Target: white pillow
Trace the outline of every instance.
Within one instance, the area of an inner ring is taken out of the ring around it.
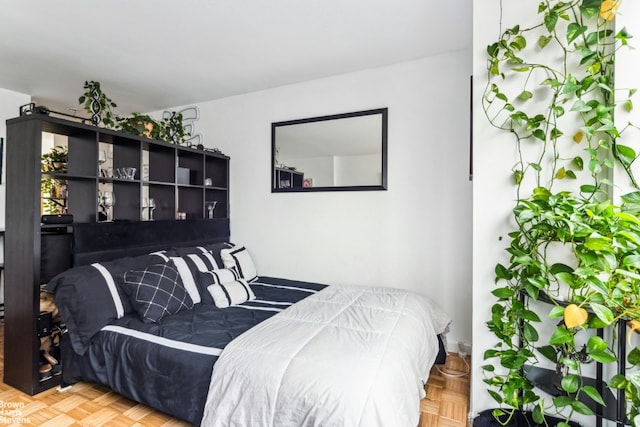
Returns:
[[[248,251],[244,246],[237,246],[229,249],[221,249],[220,254],[225,268],[235,269],[243,280],[244,279],[248,282],[253,281],[257,276],[256,268]]]
[[[234,305],[240,304],[249,300],[255,299],[255,295],[246,281],[238,277],[237,273],[233,270],[229,269],[221,269],[199,274],[200,276],[207,279],[211,284],[206,287],[213,299],[215,305],[219,308],[225,308]]]

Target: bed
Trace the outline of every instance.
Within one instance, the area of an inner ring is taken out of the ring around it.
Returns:
[[[100,383],[129,398],[197,425],[216,426],[276,425],[280,426],[381,425],[416,426],[419,418],[419,402],[431,365],[444,362],[443,334],[450,319],[426,298],[397,289],[320,284],[258,275],[247,248],[229,243],[228,220],[82,224],[74,227],[74,267],[50,280],[46,290],[55,293],[56,305],[68,330],[62,341],[62,386],[85,380]]]

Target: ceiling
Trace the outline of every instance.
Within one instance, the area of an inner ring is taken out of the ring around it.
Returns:
[[[103,91],[117,104],[116,114],[125,115],[134,112],[149,112],[410,60],[463,49],[471,49],[472,0],[93,0],[0,0],[0,87],[31,95],[37,104],[57,111],[69,113],[69,109],[81,109],[77,99],[82,93],[85,80],[101,81]]]

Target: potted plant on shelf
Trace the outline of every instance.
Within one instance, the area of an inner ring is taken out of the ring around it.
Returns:
[[[162,120],[160,139],[180,145],[184,143],[186,137],[190,136],[190,132],[185,131],[183,123],[183,117],[182,113],[178,113],[174,111]]]
[[[587,381],[583,372],[590,361],[611,365],[621,358],[634,368],[640,366],[640,350],[636,347],[627,354],[616,354],[615,340],[623,337],[600,338],[593,331],[600,328],[609,328],[618,322],[629,322],[635,328],[640,319],[640,192],[629,193],[618,206],[611,201],[611,183],[607,174],[615,167],[625,171],[632,186],[639,187],[630,166],[638,156],[633,149],[619,142],[624,130],[616,127],[613,117],[616,101],[613,96],[615,53],[631,37],[625,28],[615,33],[612,22],[619,4],[616,0],[587,0],[568,2],[549,0],[538,4],[539,22],[529,26],[516,25],[503,32],[498,41],[488,46],[488,80],[483,96],[483,109],[488,120],[495,127],[514,136],[518,160],[512,171],[516,197],[511,219],[515,227],[509,234],[508,263],[498,263],[495,268],[497,286],[492,293],[495,299],[487,326],[499,342],[483,353],[487,364],[482,367],[489,393],[500,406],[490,414],[501,425],[516,425],[515,420],[527,413],[529,424],[545,426],[547,413],[561,418],[557,425],[568,426],[574,414],[594,415],[594,407],[606,404],[601,392]],[[640,426],[639,375],[635,369],[608,379],[607,388],[625,390],[626,416],[634,426]],[[555,367],[554,385],[556,393],[548,400],[527,373],[544,360]],[[544,317],[555,322],[548,337],[541,334]],[[630,110],[633,106],[629,98],[617,102]]]
[[[161,135],[163,131],[161,123],[155,120],[149,115],[135,112],[129,117],[116,117],[116,129],[132,134],[142,136],[153,139],[161,139]]]
[[[86,81],[83,87],[86,91],[79,97],[78,104],[84,104],[84,108],[91,116],[91,120],[94,125],[102,123],[107,127],[114,127],[115,123],[114,119],[115,117],[111,111],[112,107],[117,107],[117,105],[108,97],[102,91],[100,82],[94,81]]]
[[[54,146],[50,151],[46,153],[41,156],[41,170],[45,172],[67,172],[68,151],[66,146]]]
[[[54,178],[50,176],[43,176],[41,180],[41,193],[43,196],[43,212],[49,214],[61,214],[66,212],[66,181]],[[41,171],[45,172],[62,173],[67,173],[68,150],[66,146],[55,146],[49,151],[41,156]]]

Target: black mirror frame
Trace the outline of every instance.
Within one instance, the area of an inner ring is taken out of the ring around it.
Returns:
[[[271,193],[277,193],[306,192],[333,191],[378,191],[387,190],[387,152],[388,112],[388,108],[373,109],[354,112],[323,116],[279,122],[275,122],[271,124]],[[382,181],[380,185],[346,186],[319,187],[293,188],[276,188],[276,178],[274,172],[276,168],[276,140],[275,136],[277,127],[306,123],[333,120],[370,115],[381,114],[382,122],[381,148],[382,160]]]

